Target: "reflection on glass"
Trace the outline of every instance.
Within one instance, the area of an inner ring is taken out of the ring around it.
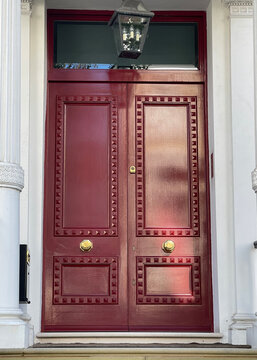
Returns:
[[[55,66],[55,68],[62,69],[112,69],[114,66],[114,64],[92,64],[74,63],[56,63]]]

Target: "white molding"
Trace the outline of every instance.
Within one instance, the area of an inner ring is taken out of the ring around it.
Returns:
[[[228,7],[233,6],[241,6],[245,7],[249,6],[253,6],[254,0],[223,0],[225,5]]]
[[[246,345],[249,343],[248,339],[249,335],[249,331],[253,330],[254,326],[257,322],[257,318],[255,314],[235,314],[232,318],[232,323],[230,327],[231,333],[231,343],[234,345]]]
[[[254,2],[253,0],[246,1],[242,1],[238,0],[239,1],[227,0],[223,0],[226,7],[227,6],[229,8],[231,17],[253,17],[253,12],[254,12],[253,8]]]
[[[17,308],[8,308],[8,310],[5,309],[7,308],[0,308],[0,319],[3,318],[9,317],[10,318],[14,317],[15,318],[21,318],[19,317],[23,314],[22,313],[21,309]]]
[[[230,6],[230,16],[235,17],[253,17],[253,6]]]
[[[20,191],[23,189],[24,185],[24,174],[23,170],[19,165],[10,163],[0,162],[0,187],[6,187],[16,189]]]
[[[24,15],[31,15],[32,11],[32,0],[21,0],[21,14]]]
[[[246,325],[245,326],[247,327],[252,326],[257,320],[257,318],[255,314],[246,314],[238,313],[233,316],[232,320],[238,323],[241,323],[242,326]]]
[[[256,194],[257,192],[257,168],[256,168],[252,171],[251,176],[252,174],[252,188]]]

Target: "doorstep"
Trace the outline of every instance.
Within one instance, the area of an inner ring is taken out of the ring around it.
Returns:
[[[42,344],[83,344],[118,344],[189,344],[193,343],[200,344],[216,344],[222,342],[223,335],[220,333],[179,333],[157,332],[61,332],[39,332],[36,337],[35,342]]]
[[[0,350],[0,358],[3,358],[7,360],[40,360],[51,359],[79,360],[83,359],[92,360],[193,360],[248,360],[257,359],[257,350],[250,349],[230,348],[213,348],[209,349],[201,348],[194,349],[194,348],[148,348],[109,348],[99,347],[97,348],[68,348],[64,349],[56,348],[31,348],[20,350],[18,349]]]

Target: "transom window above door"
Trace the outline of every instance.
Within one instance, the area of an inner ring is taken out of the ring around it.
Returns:
[[[113,14],[113,11],[81,10],[59,10],[49,9],[48,14],[48,79],[52,81],[121,81],[136,82],[140,81],[167,82],[177,81],[186,82],[206,81],[206,13],[202,11],[197,12],[171,11],[154,11],[155,15],[151,20],[142,54],[136,59],[119,57],[115,43],[114,31],[108,24]]]
[[[199,31],[197,22],[180,22],[176,21],[168,22],[163,19],[163,22],[151,22],[143,53],[138,59],[119,58],[116,50],[113,33],[112,29],[108,26],[108,22],[98,21],[54,21],[54,68],[61,69],[124,69],[165,70],[170,69],[197,70],[199,66],[199,52],[198,39]]]

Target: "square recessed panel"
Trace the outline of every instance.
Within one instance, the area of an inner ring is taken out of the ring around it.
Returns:
[[[145,266],[146,291],[146,295],[161,296],[182,296],[186,295],[188,296],[192,296],[192,265],[187,265],[183,266],[179,265],[165,266],[162,265],[158,266]]]
[[[91,265],[87,264],[79,265],[73,265],[62,265],[62,284],[61,288],[62,296],[104,296],[110,296],[110,265]]]
[[[82,305],[82,304],[93,305],[102,304],[100,305],[117,304],[118,302],[118,259],[115,257],[90,257],[86,256],[82,257],[76,256],[74,257],[54,257],[54,273],[53,296],[53,304]]]
[[[180,305],[201,304],[200,275],[200,257],[196,256],[186,257],[153,257],[137,257],[137,304],[158,304],[162,305],[169,304]]]

